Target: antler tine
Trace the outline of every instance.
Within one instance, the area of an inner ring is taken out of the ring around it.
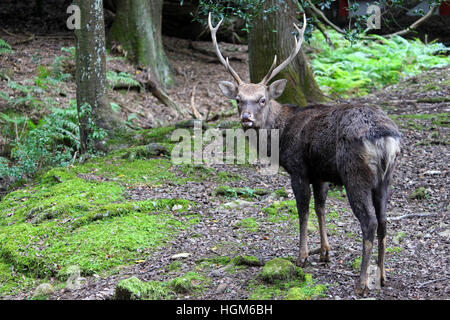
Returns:
[[[275,55],[274,58],[273,62],[268,72],[261,82],[259,83],[261,84],[265,84],[263,85],[267,84],[267,83],[272,72],[276,65],[277,61],[277,55]]]
[[[298,53],[300,50],[302,45],[304,33],[306,29],[306,16],[304,13],[303,18],[303,25],[302,29],[299,29],[299,28],[294,22],[294,26],[299,33],[299,36],[298,41],[295,35],[294,36],[295,45],[293,50],[287,59],[282,62],[279,66],[274,69],[273,70],[274,65],[273,64],[268,73],[260,83],[265,85],[282,70],[288,65],[289,65]]]
[[[211,13],[209,13],[208,18],[208,25],[211,32],[212,41],[214,45],[216,50],[216,54],[220,61],[227,69],[231,74],[238,84],[239,85],[243,83],[238,74],[234,71],[230,65],[227,56],[226,61],[220,51],[217,41],[216,33],[221,24],[223,20],[220,20],[216,27],[214,28],[212,24]]]

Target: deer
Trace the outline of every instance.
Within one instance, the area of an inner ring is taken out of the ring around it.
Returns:
[[[224,96],[236,101],[242,129],[266,130],[273,129],[279,130],[279,164],[289,175],[299,217],[299,252],[296,265],[302,267],[306,266],[308,255],[316,252],[308,252],[308,234],[307,229],[312,185],[315,212],[318,218],[320,238],[319,262],[329,262],[331,248],[328,241],[325,223],[325,205],[330,183],[339,186],[344,186],[350,207],[360,224],[362,235],[362,257],[359,277],[355,284],[355,294],[366,296],[369,290],[368,273],[375,235],[378,237],[378,258],[377,263],[380,285],[385,286],[386,277],[384,265],[387,229],[386,207],[390,196],[390,187],[394,170],[400,155],[401,135],[395,123],[379,107],[350,104],[314,104],[303,107],[277,103],[276,99],[282,95],[287,83],[286,79],[277,80],[270,84],[268,83],[292,61],[301,49],[306,25],[306,18],[304,14],[302,30],[294,23],[299,38],[294,34],[295,45],[289,56],[277,66],[277,58],[276,54],[267,75],[258,83],[248,83],[243,81],[231,66],[228,58],[224,58],[218,45],[216,33],[222,22],[213,27],[210,13],[208,17],[208,23],[215,52],[222,65],[226,68],[236,82],[220,81],[218,85]]]

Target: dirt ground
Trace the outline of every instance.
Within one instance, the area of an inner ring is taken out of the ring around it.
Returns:
[[[387,210],[389,219],[387,245],[390,249],[386,255],[387,287],[371,291],[367,297],[378,299],[450,299],[450,282],[449,247],[450,243],[449,198],[449,121],[450,103],[432,98],[450,97],[450,67],[430,71],[364,97],[347,101],[379,106],[392,115],[399,125],[402,135],[402,156],[394,177],[392,197]],[[211,194],[211,190],[220,184],[214,181],[191,182],[181,186],[168,184],[158,188],[141,187],[129,190],[129,198],[137,200],[168,197],[182,198],[195,201],[198,205],[196,212],[202,216],[200,223],[179,233],[169,245],[157,250],[144,262],[123,269],[118,273],[106,278],[95,276],[87,278],[79,290],[57,290],[49,299],[61,300],[66,299],[111,299],[118,280],[135,275],[143,280],[165,280],[194,269],[212,279],[200,295],[178,295],[179,299],[247,299],[250,291],[248,285],[262,267],[254,266],[230,272],[221,266],[211,269],[198,270],[198,260],[218,256],[253,255],[264,261],[279,257],[296,257],[298,253],[298,224],[287,221],[272,222],[262,219],[262,209],[273,201],[268,195],[253,201],[252,206],[228,210],[219,208],[224,200]],[[351,263],[361,255],[361,234],[359,224],[344,198],[328,197],[327,208],[339,211],[339,217],[330,219],[329,239],[332,249],[330,263],[320,263],[318,257],[313,254],[304,270],[319,282],[328,286],[324,299],[358,299],[353,290],[357,274]],[[176,73],[177,85],[168,92],[176,102],[187,107],[193,96],[196,107],[202,115],[231,110],[231,105],[220,93],[216,83],[220,80],[232,80],[223,67],[208,56],[193,49],[189,41],[173,38],[164,38],[166,50]],[[13,68],[14,80],[18,82],[34,77],[37,64],[50,65],[55,57],[62,54],[59,48],[73,46],[72,40],[40,38],[14,47],[16,52],[2,67]],[[179,120],[175,115],[148,93],[131,92],[126,95],[112,91],[109,97],[119,104],[129,106],[122,111],[125,118],[131,113],[139,113],[137,123],[146,128]],[[260,175],[255,167],[241,166],[214,166],[217,171],[233,172],[245,178],[227,183],[231,187],[264,188],[274,190],[285,187],[289,199],[294,199],[287,174],[268,176]],[[232,63],[243,78],[248,79],[246,46],[222,44],[224,54],[235,57]],[[261,222],[256,231],[246,231],[235,226],[238,221],[250,216]],[[176,253],[190,253],[187,258],[181,260],[181,269],[167,273],[167,266],[174,261],[170,258]],[[133,73],[133,68],[118,60],[108,61],[108,68]],[[70,84],[66,95],[55,98],[63,104],[75,96],[75,87]],[[309,235],[309,249],[317,248],[320,242],[317,229]],[[212,50],[209,42],[195,42],[194,47]],[[22,293],[10,299],[25,299],[30,293]],[[0,81],[0,90],[8,90],[5,81]],[[421,186],[423,194],[414,194]],[[7,41],[9,36],[0,34]],[[376,260],[376,251],[371,262]],[[404,116],[415,114],[413,118]]]

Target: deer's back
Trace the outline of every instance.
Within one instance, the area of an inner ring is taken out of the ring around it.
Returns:
[[[314,105],[304,108],[289,106],[282,107],[286,114],[290,114],[282,134],[280,144],[280,164],[290,173],[296,172],[302,176],[308,175],[312,181],[317,180],[333,182],[337,184],[342,184],[342,172],[339,172],[339,168],[344,158],[359,159],[363,157],[365,142],[374,143],[379,139],[390,137],[399,138],[400,134],[396,125],[383,111],[376,107],[357,105]]]

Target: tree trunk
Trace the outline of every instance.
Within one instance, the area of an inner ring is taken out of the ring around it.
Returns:
[[[163,4],[163,0],[116,0],[117,9],[115,18],[107,39],[108,47],[112,47],[114,43],[120,44],[127,53],[129,58],[138,66],[142,66],[151,69],[155,80],[161,84],[164,88],[170,87],[174,84],[174,80],[169,63],[163,48],[161,32],[162,8]]]
[[[275,5],[279,5],[279,9],[275,12],[266,15],[262,15],[255,19],[249,38],[249,66],[251,82],[257,82],[261,81],[268,71],[273,61],[273,57],[277,55],[278,64],[288,57],[295,45],[292,32],[294,31],[293,23],[299,23],[296,15],[297,9],[294,1],[286,1],[286,5],[280,5],[278,0],[265,1],[265,9],[269,8]],[[280,73],[272,80],[283,79],[287,79],[288,83],[282,96],[277,100],[282,103],[289,103],[304,106],[309,102],[320,102],[326,100],[323,95],[314,78],[311,67],[308,62],[305,54],[302,49],[295,59]]]
[[[77,105],[80,123],[80,127],[81,153],[86,153],[89,148],[93,146],[92,135],[92,122],[100,128],[110,131],[116,128],[120,121],[112,115],[111,108],[106,95],[106,67],[105,44],[105,35],[103,15],[103,0],[78,0],[74,3],[80,7],[81,19],[81,29],[75,30],[76,40],[76,63]]]

